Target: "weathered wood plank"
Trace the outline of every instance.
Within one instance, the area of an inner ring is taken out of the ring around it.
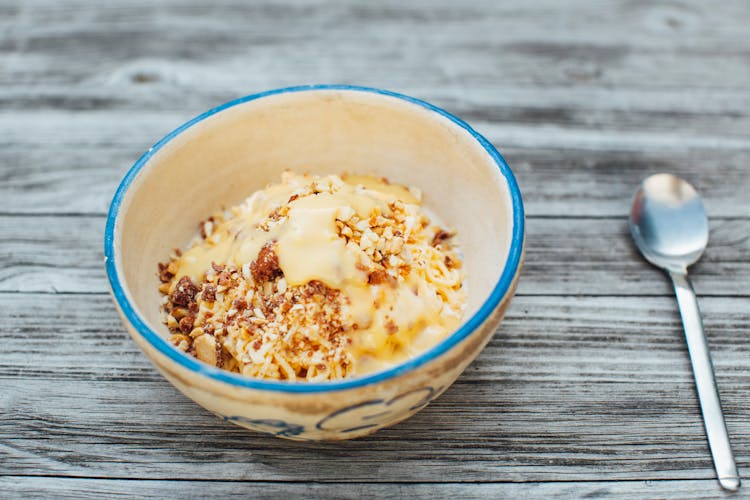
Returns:
[[[670,285],[662,273],[646,264],[632,245],[624,215],[616,219],[528,218],[527,223],[528,236],[525,265],[517,293],[526,295],[672,295]],[[0,292],[106,292],[108,288],[103,266],[103,240],[104,218],[99,216],[75,217],[45,216],[0,216]],[[750,219],[729,219],[711,221],[711,241],[705,256],[691,271],[697,292],[702,295],[747,296],[750,275]]]
[[[391,81],[436,86],[453,83],[574,84],[593,82],[602,85],[743,88],[750,77],[745,34],[748,5],[743,1],[723,2],[720,10],[700,2],[654,3],[608,1],[593,4],[584,1],[502,5],[495,2],[476,2],[470,5],[447,1],[403,3],[393,0],[364,5],[335,1],[259,3],[225,2],[211,4],[144,1],[95,6],[89,2],[48,2],[21,5],[2,19],[0,45],[3,50],[1,84],[48,82],[68,83],[107,78],[129,63],[136,73],[146,64],[145,73],[136,80],[148,83],[151,69],[161,61],[195,61],[204,64],[192,71],[201,77],[213,72],[208,69],[218,61],[233,65],[230,74],[247,74],[251,83],[326,81],[342,78],[363,82]],[[183,80],[175,79],[170,82],[178,87]]]
[[[675,152],[617,151],[598,152],[509,148],[504,154],[515,171],[529,216],[627,217],[634,192],[641,181],[650,175],[661,172],[670,172],[690,181],[702,195],[710,218],[727,217],[750,218],[750,199],[744,194],[750,191],[750,178],[747,174],[747,167],[750,163],[750,151],[723,151],[717,153],[692,151]]]
[[[571,297],[517,297],[502,328],[479,358],[444,396],[411,420],[367,438],[347,443],[297,444],[253,434],[223,422],[180,395],[155,372],[126,337],[106,296],[0,294],[0,342],[4,347],[0,403],[0,474],[52,474],[106,477],[305,481],[452,481],[517,481],[712,478],[712,471],[678,316],[670,299]],[[750,467],[750,403],[745,396],[750,387],[748,299],[706,298],[702,304],[728,424],[740,468]]]
[[[621,383],[636,381],[657,384],[666,376],[665,382],[691,383],[685,368],[684,348],[676,306],[671,297],[622,297],[614,301],[609,297],[581,297],[517,296],[500,331],[477,363],[467,370],[468,382],[522,380],[528,382],[551,380],[562,382],[576,380],[582,375],[577,364],[586,361],[586,373],[598,382]],[[92,295],[0,294],[0,335],[6,356],[0,370],[1,378],[32,377],[80,380],[157,381],[162,380],[126,335],[108,295]],[[716,364],[742,384],[750,372],[743,361],[750,347],[750,340],[745,333],[750,327],[750,298],[728,298],[706,297],[701,302],[707,334],[715,352],[723,354]],[[29,363],[29,351],[54,354],[37,363]],[[529,370],[529,363],[543,354],[549,366]],[[612,366],[611,359],[621,360]]]
[[[583,1],[514,3],[386,0],[361,4],[342,1],[207,2],[146,1],[106,4],[83,1],[0,2],[0,353],[0,492],[17,497],[188,496],[192,494],[336,497],[540,497],[689,498],[718,497],[676,309],[667,281],[637,258],[624,225],[631,195],[641,177],[668,170],[689,179],[704,194],[712,223],[711,247],[693,271],[740,471],[750,468],[750,369],[748,362],[750,252],[750,103],[747,31],[750,3],[740,0],[723,1],[720,7],[703,2]],[[106,293],[101,250],[103,217],[118,181],[137,157],[159,138],[193,115],[231,98],[270,88],[319,81],[381,86],[424,98],[465,118],[497,145],[517,172],[529,213],[526,271],[505,323],[484,352],[446,395],[411,420],[366,439],[340,444],[296,444],[260,436],[226,424],[175,392],[152,368],[125,334]]]
[[[90,7],[85,1],[59,6],[54,1],[43,8],[9,8],[0,55],[8,80],[0,85],[0,176],[0,213],[104,213],[118,180],[133,161],[161,136],[191,116],[228,99],[254,91],[307,81],[344,81],[387,86],[429,99],[468,119],[503,150],[519,172],[530,215],[620,215],[636,183],[654,170],[669,170],[691,179],[705,194],[713,216],[747,216],[750,210],[742,194],[748,189],[745,167],[750,159],[750,94],[744,84],[747,64],[721,64],[716,57],[728,54],[744,59],[747,55],[730,47],[744,47],[745,2],[723,3],[720,14],[702,4],[648,5],[615,3],[515,6],[510,11],[494,4],[456,7],[450,4],[357,6],[321,3],[225,6],[169,5],[166,9],[143,4]],[[575,72],[595,65],[619,64],[618,50],[601,42],[625,44],[626,58],[643,67],[644,53],[660,53],[670,62],[652,66],[661,75],[674,71],[680,78],[677,91],[644,73],[644,67],[607,79],[576,77],[569,82],[547,76],[535,82],[514,82],[512,68],[524,75],[560,70],[560,64]],[[287,49],[317,23],[344,23],[376,25],[379,29],[345,29],[333,36],[353,37],[379,57],[343,57],[337,52],[353,45],[333,43],[319,36],[308,37],[298,50]],[[422,30],[440,54],[469,49],[478,56],[458,55],[449,70],[418,71],[419,64],[434,64],[435,58],[423,57],[424,44],[404,44],[402,38]],[[720,64],[721,86],[712,85],[705,77],[713,64]],[[35,76],[31,87],[23,76],[35,63],[47,73]],[[292,57],[308,57],[306,50],[316,51],[316,65],[293,62]],[[60,83],[52,74],[56,66],[67,75],[86,72]],[[674,56],[682,50],[692,50],[706,61]],[[727,88],[725,84],[739,72],[743,84]],[[386,80],[372,71],[391,64]],[[395,59],[387,44],[396,44],[403,57]],[[245,27],[227,38],[232,22]],[[476,57],[491,57],[492,64],[476,64]],[[701,78],[688,78],[684,71],[699,71]],[[385,39],[364,44],[363,35]],[[483,45],[477,47],[475,33],[483,32]],[[341,65],[356,65],[361,77]],[[252,57],[236,58],[245,50],[253,51]],[[295,71],[280,71],[281,60]],[[170,26],[170,38],[163,39],[165,25]],[[415,28],[403,31],[404,23],[413,23]],[[316,76],[304,79],[306,69]],[[277,49],[290,58],[278,58]],[[558,24],[544,19],[566,20]]]
[[[715,89],[689,88],[678,94],[672,89],[625,87],[613,88],[587,84],[573,86],[535,85],[519,87],[500,82],[491,85],[487,84],[465,86],[450,83],[439,87],[419,85],[397,85],[389,88],[435,103],[470,122],[510,125],[553,125],[582,131],[595,130],[605,137],[612,137],[614,131],[633,132],[649,132],[657,136],[678,132],[698,137],[717,137],[720,132],[739,139],[750,124],[750,91],[743,89]],[[106,82],[78,82],[72,85],[40,83],[31,90],[25,85],[0,85],[0,111],[113,112],[131,111],[139,114],[159,110],[179,119],[186,112],[197,113],[240,96],[288,85],[282,81],[271,81],[266,85],[250,85],[243,72],[238,76],[231,67],[199,78],[190,72],[200,73],[200,63],[187,61],[179,63],[167,60],[149,63],[153,72],[148,89],[142,88],[143,83],[125,77]],[[184,80],[181,93],[170,92],[170,78],[157,79],[157,74],[179,73],[172,78]],[[547,139],[558,143],[560,139],[547,133]],[[697,145],[686,143],[682,147],[695,149]],[[140,72],[133,78],[146,78]],[[513,145],[506,139],[501,145]],[[370,85],[384,85],[381,81]],[[562,147],[572,147],[567,142]]]
[[[0,488],[11,498],[51,498],[95,499],[119,497],[158,498],[196,498],[241,496],[261,499],[294,498],[350,499],[357,500],[367,498],[387,499],[418,498],[502,499],[535,498],[619,498],[631,500],[676,497],[685,500],[724,496],[714,480],[644,481],[549,482],[543,483],[383,483],[307,483],[224,481],[115,480],[109,479],[56,478],[6,476],[0,478]]]
[[[549,125],[541,116],[536,123],[516,125],[502,122],[503,118],[490,116],[473,123],[500,147],[517,174],[529,215],[550,216],[564,214],[583,216],[619,216],[626,213],[635,187],[646,175],[667,170],[688,179],[703,193],[711,216],[749,217],[750,206],[744,193],[750,190],[750,179],[746,174],[750,158],[750,140],[715,137],[690,138],[670,130],[661,133],[585,130]],[[66,112],[0,113],[0,213],[105,213],[118,183],[131,164],[157,140],[191,116],[217,103],[217,101],[188,111],[173,113],[92,112],[78,113]],[[746,141],[739,148],[725,142]],[[715,133],[725,135],[728,131],[719,129]]]
[[[106,291],[103,250],[104,217],[0,217],[0,283],[4,283],[0,290],[7,292],[21,291],[74,292]]]

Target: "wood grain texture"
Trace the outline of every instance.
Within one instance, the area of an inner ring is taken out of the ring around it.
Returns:
[[[562,382],[576,375],[598,376],[597,382],[626,383],[634,377],[657,385],[662,377],[679,375],[681,382],[690,382],[676,305],[671,297],[623,297],[614,302],[608,297],[585,297],[517,296],[498,333],[479,359],[466,373],[478,381],[509,380],[515,378],[528,381],[553,379]],[[18,376],[83,380],[156,382],[162,380],[129,339],[107,295],[51,294],[0,294],[0,335],[7,354],[0,368],[0,377],[8,379]],[[750,340],[744,333],[750,328],[750,298],[706,297],[701,301],[709,343],[721,359],[714,360],[717,366],[739,376],[738,383],[746,383],[745,377],[750,367],[745,362]],[[31,363],[28,358],[28,351],[56,354]],[[584,374],[576,374],[575,366],[587,360],[590,370]],[[528,371],[528,362],[541,365],[534,371]],[[608,323],[600,321],[605,314]]]
[[[530,215],[621,215],[627,208],[633,185],[650,173],[666,169],[688,178],[704,193],[712,216],[748,216],[746,166],[750,160],[750,69],[744,19],[750,16],[746,2],[723,2],[720,10],[695,2],[672,3],[626,2],[543,2],[528,6],[507,6],[478,2],[469,6],[445,2],[412,3],[381,2],[371,5],[313,1],[246,5],[240,2],[218,4],[137,2],[93,8],[89,2],[45,2],[7,7],[8,13],[0,19],[0,198],[0,213],[104,213],[118,180],[139,155],[155,141],[187,119],[232,98],[273,87],[314,82],[341,82],[385,87],[425,98],[469,120],[504,152],[519,175]]]
[[[671,285],[662,273],[655,268],[645,265],[631,241],[626,218],[555,218],[530,218],[527,222],[527,247],[524,268],[518,291],[521,295],[672,295]],[[104,218],[99,216],[0,216],[0,292],[61,292],[106,293],[108,289],[103,262],[103,244]],[[691,276],[699,295],[748,296],[750,279],[750,219],[733,219],[712,220],[709,247],[702,260],[691,269]]]
[[[16,117],[0,120],[0,214],[105,214],[119,181],[131,165],[157,140],[187,119],[221,102],[216,100],[190,113],[172,117],[160,115],[150,122],[140,114],[135,120],[130,113],[98,113],[94,114],[48,113],[30,120],[29,124]],[[522,191],[528,216],[623,217],[627,214],[635,186],[646,176],[663,171],[673,172],[694,184],[704,197],[709,216],[714,218],[749,217],[750,211],[745,193],[750,192],[750,177],[746,174],[750,161],[750,144],[743,150],[714,149],[695,151],[645,151],[630,151],[551,148],[548,142],[549,134],[536,131],[531,136],[544,137],[538,145],[513,146],[505,137],[491,137],[514,170]]]
[[[0,0],[0,492],[10,498],[192,497],[219,496],[354,498],[450,497],[455,498],[724,498],[714,479],[676,306],[667,280],[638,257],[627,232],[626,217],[634,187],[649,174],[667,170],[688,179],[704,195],[711,223],[710,249],[693,271],[729,428],[741,474],[750,469],[750,247],[750,73],[750,3],[740,0],[721,2],[635,0],[504,2],[291,0],[235,1],[132,0],[125,2]],[[416,417],[370,437],[346,443],[292,443],[251,433],[221,421],[179,394],[153,369],[126,334],[108,297],[102,252],[103,219],[118,182],[141,153],[185,120],[225,101],[257,91],[305,83],[348,83],[392,89],[428,100],[467,120],[498,147],[515,171],[525,199],[528,232],[526,266],[509,314],[490,344],[449,391]]]
[[[47,83],[82,84],[114,77],[128,64],[133,70],[147,62],[158,68],[163,60],[178,68],[187,64],[194,82],[206,76],[204,88],[217,88],[216,80],[269,84],[320,81],[344,78],[367,82],[391,80],[436,88],[446,84],[595,84],[602,86],[745,88],[750,72],[747,66],[746,23],[749,6],[741,0],[723,2],[720,10],[696,1],[682,3],[623,1],[589,2],[578,0],[561,5],[553,0],[524,5],[480,1],[467,5],[446,0],[409,2],[392,0],[363,5],[342,1],[290,1],[251,3],[232,1],[212,3],[142,0],[108,6],[95,6],[89,1],[47,2],[11,3],[2,22],[6,70],[0,83],[13,87],[44,79]],[[162,80],[157,69],[134,79],[142,84]],[[229,74],[212,71],[219,60],[237,70]],[[168,83],[181,84],[186,78],[175,72]]]
[[[409,483],[306,483],[225,481],[221,482],[153,480],[147,481],[20,477],[0,477],[0,486],[6,494],[27,498],[58,498],[91,499],[122,497],[204,499],[206,490],[219,497],[249,497],[261,499],[274,499],[291,496],[318,499],[358,499],[447,498],[473,499],[588,498],[626,499],[631,500],[676,497],[686,500],[723,496],[716,482],[711,480],[651,481],[625,481],[526,483],[423,483],[419,484]]]
[[[119,478],[305,481],[408,482],[497,481],[516,481],[708,478],[713,477],[678,316],[671,298],[623,298],[614,303],[605,297],[517,297],[502,327],[479,358],[443,397],[412,419],[370,437],[346,443],[293,443],[254,434],[221,421],[181,395],[159,376],[124,333],[106,295],[0,294],[0,337],[6,357],[0,372],[3,386],[0,403],[7,410],[0,418],[0,475],[63,475]],[[748,298],[705,298],[702,303],[729,428],[740,468],[750,466],[750,405],[746,396],[750,387]],[[50,353],[31,363],[28,352]]]

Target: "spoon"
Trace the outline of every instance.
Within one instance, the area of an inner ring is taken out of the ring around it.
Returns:
[[[740,487],[740,478],[731,449],[727,431],[722,412],[712,364],[696,297],[687,275],[687,268],[700,258],[708,243],[708,221],[701,198],[691,185],[678,177],[668,174],[656,174],[645,179],[634,197],[630,215],[629,224],[632,236],[638,248],[647,261],[667,272],[672,280],[680,311],[708,441],[720,485],[726,490],[735,491]]]

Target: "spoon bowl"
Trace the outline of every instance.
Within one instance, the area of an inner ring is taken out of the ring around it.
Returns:
[[[687,267],[697,261],[703,253],[708,243],[708,221],[705,209],[700,196],[689,183],[671,174],[657,174],[645,179],[634,197],[630,218],[630,227],[633,238],[640,251],[648,261],[659,267],[679,272],[685,272]]]

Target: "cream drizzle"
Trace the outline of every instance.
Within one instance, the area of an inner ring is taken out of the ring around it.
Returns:
[[[289,286],[301,285],[316,279],[341,292],[346,302],[343,313],[359,328],[350,334],[353,340],[351,348],[357,363],[357,374],[377,371],[421,352],[458,326],[461,314],[446,306],[424,279],[412,273],[396,286],[368,284],[368,273],[362,269],[370,259],[355,243],[348,243],[337,234],[336,219],[345,220],[353,213],[366,220],[376,208],[384,211],[390,202],[398,199],[406,204],[420,205],[419,193],[374,177],[360,176],[327,177],[322,179],[335,184],[335,193],[323,192],[288,201],[315,178],[286,173],[281,184],[275,184],[255,193],[242,204],[234,208],[224,222],[219,222],[210,237],[198,242],[178,259],[178,273],[174,283],[182,276],[188,275],[196,282],[201,282],[212,263],[232,264],[240,268],[255,260],[265,242],[275,240],[280,267]],[[282,205],[288,205],[288,213],[267,231],[258,226],[269,214]],[[397,334],[388,334],[387,322],[395,323],[398,328]]]

